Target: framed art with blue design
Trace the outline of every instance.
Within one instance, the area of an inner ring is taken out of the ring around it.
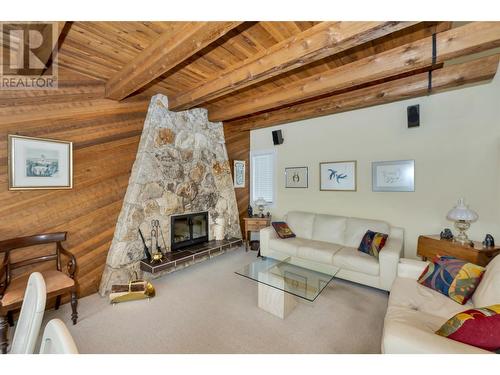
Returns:
[[[356,169],[357,161],[340,161],[336,162],[320,162],[320,191],[356,191],[357,188],[356,183]]]
[[[235,160],[234,163],[234,187],[237,188],[244,188],[245,186],[245,170],[246,162],[241,160]]]
[[[285,169],[285,188],[308,188],[308,167],[289,167]]]

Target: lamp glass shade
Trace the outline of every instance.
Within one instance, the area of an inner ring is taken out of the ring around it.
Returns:
[[[258,198],[254,203],[258,206],[265,206],[267,203],[264,198],[260,197],[262,198]]]
[[[453,221],[460,221],[473,222],[478,219],[478,214],[467,206],[463,198],[461,198],[455,207],[449,211],[447,215],[447,219]]]

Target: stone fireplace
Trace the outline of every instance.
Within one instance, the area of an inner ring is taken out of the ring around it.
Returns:
[[[138,232],[139,227],[149,246],[151,239],[151,220],[158,220],[167,251],[171,251],[171,216],[202,212],[207,212],[207,235],[209,240],[213,239],[217,218],[224,219],[224,235],[241,238],[237,207],[229,163],[225,146],[222,123],[209,122],[206,109],[195,109],[179,112],[168,111],[168,97],[159,94],[153,97],[149,107],[136,157],[108,256],[100,287],[100,294],[106,293],[114,283],[127,282],[134,270],[140,275],[139,262],[144,256],[144,248]]]

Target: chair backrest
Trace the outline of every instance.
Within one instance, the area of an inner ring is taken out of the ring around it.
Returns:
[[[35,272],[30,275],[24,297],[19,318],[17,324],[12,342],[10,354],[32,354],[34,350],[39,333],[44,313],[46,302],[46,284],[40,272]]]
[[[40,350],[40,354],[78,354],[78,350],[74,341],[69,331],[64,323],[59,319],[53,319],[49,321],[44,330]]]
[[[6,272],[6,283],[5,288],[9,285],[11,277],[11,270],[39,263],[49,261],[55,261],[56,267],[58,271],[61,271],[61,258],[60,253],[65,250],[62,246],[62,241],[65,241],[67,236],[67,232],[57,232],[53,233],[48,233],[16,238],[0,241],[0,252],[6,252],[6,262],[4,262],[6,269],[1,272]],[[51,254],[34,257],[26,258],[16,262],[11,262],[10,258],[10,254],[13,250],[40,245],[49,244],[54,242],[56,245],[55,252]],[[0,296],[2,293],[0,290]]]

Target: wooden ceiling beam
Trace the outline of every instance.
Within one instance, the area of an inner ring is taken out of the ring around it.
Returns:
[[[322,22],[309,29],[285,40],[211,77],[190,91],[181,93],[169,99],[169,110],[185,110],[251,85],[322,59],[405,28],[415,25],[418,22]]]
[[[428,89],[428,73],[422,73],[404,78],[398,79],[377,85],[340,94],[287,107],[277,110],[232,121],[224,122],[224,126],[236,132],[247,131],[327,115],[408,99],[429,94]],[[432,76],[432,93],[440,92],[449,89],[477,82],[491,80],[497,71],[500,55],[495,55],[478,59],[465,63],[453,65],[440,69],[434,70]]]
[[[148,47],[108,80],[106,84],[106,96],[111,99],[120,100],[143,87],[161,75],[169,71],[242,23],[243,22],[185,22],[174,32],[166,32],[162,34]]]
[[[254,113],[280,107],[296,102],[380,80],[386,79],[407,73],[417,72],[433,68],[432,53],[432,37],[428,37],[378,54],[376,54],[325,72],[308,77],[286,86],[277,88],[263,95],[239,100],[228,105],[214,108],[209,111],[209,120],[214,121],[226,121]],[[437,53],[435,64],[439,64],[447,60],[500,46],[500,22],[474,22],[464,26],[436,34],[436,49]]]

